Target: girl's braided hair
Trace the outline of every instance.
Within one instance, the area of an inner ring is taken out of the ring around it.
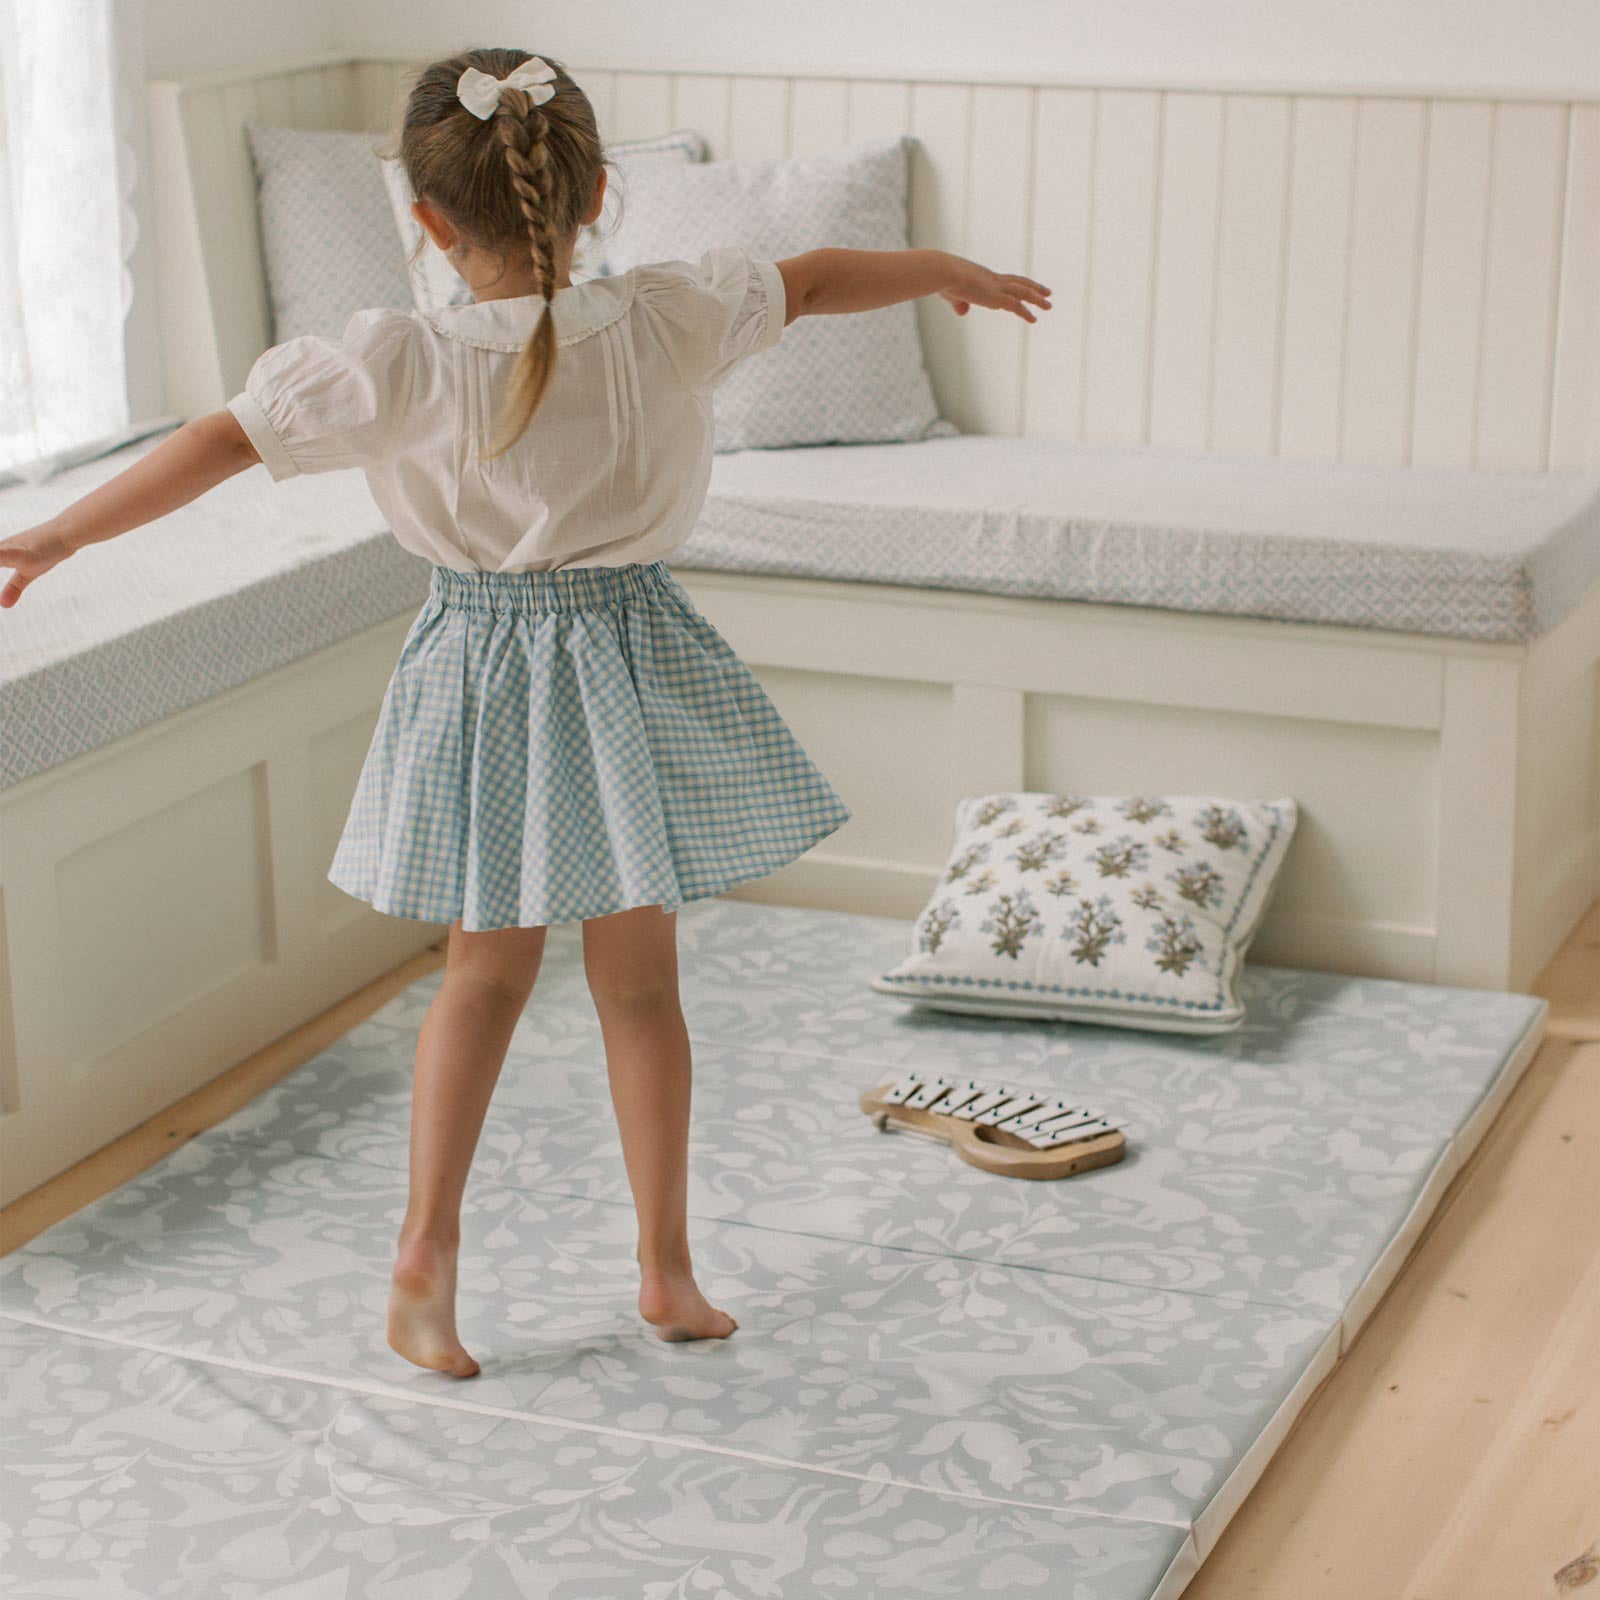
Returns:
[[[555,71],[553,96],[538,106],[520,89],[503,89],[494,115],[484,121],[472,113],[457,96],[458,80],[469,67],[502,79],[532,54],[513,48],[473,48],[421,68],[407,96],[396,149],[414,196],[435,206],[467,243],[511,262],[526,252],[531,258],[546,308],[512,372],[499,437],[484,460],[503,453],[522,434],[546,394],[557,356],[556,329],[547,305],[555,293],[556,245],[577,230],[606,157],[590,100],[557,60],[542,57]]]

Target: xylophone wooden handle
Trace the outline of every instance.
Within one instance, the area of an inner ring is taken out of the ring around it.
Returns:
[[[1113,1163],[1121,1159],[1125,1151],[1121,1134],[1107,1136],[1061,1151],[1043,1151],[1004,1144],[986,1135],[987,1128],[968,1121],[946,1119],[952,1146],[962,1159],[983,1170],[1005,1176],[1037,1179],[1066,1177],[1081,1171]]]

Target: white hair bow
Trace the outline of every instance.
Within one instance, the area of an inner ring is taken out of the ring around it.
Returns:
[[[543,104],[555,95],[556,70],[538,56],[532,56],[501,79],[469,66],[459,78],[457,88],[458,99],[478,118],[486,120],[494,116],[502,90],[508,88],[518,89],[527,93],[534,104]]]

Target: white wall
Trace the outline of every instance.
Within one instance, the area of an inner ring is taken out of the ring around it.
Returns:
[[[141,11],[147,77],[161,77],[350,46],[384,54],[442,54],[463,45],[517,45],[580,61],[689,62],[729,66],[942,72],[1146,80],[1177,85],[1194,81],[1283,85],[1400,85],[1507,90],[1600,91],[1600,6],[1593,0],[1076,0],[1013,0],[987,8],[962,0],[812,0],[801,7],[736,0],[586,0],[583,6],[531,0],[249,0],[122,0]]]
[[[1011,0],[985,9],[965,0],[811,0],[802,8],[739,0],[594,0],[556,5],[546,0],[238,0],[117,0],[130,77],[137,80],[294,59],[340,49],[402,58],[441,54],[473,44],[513,44],[581,63],[664,65],[975,77],[1012,75],[1027,80],[1316,88],[1378,87],[1600,96],[1600,0],[1030,0]],[[135,418],[163,409],[154,345],[159,296],[148,240],[153,231],[149,183],[138,183],[133,196],[144,238],[133,259],[135,292],[129,327],[130,399]],[[142,173],[147,156],[142,126],[131,130]]]
[[[288,60],[333,49],[339,40],[337,0],[116,0],[116,35],[126,74],[122,91],[128,103],[127,132],[134,163],[133,203],[138,233],[128,262],[134,288],[125,333],[129,412],[134,421],[152,419],[168,410],[159,357],[160,286],[153,247],[154,215],[149,174],[150,149],[143,97],[144,80],[201,73],[254,61]]]
[[[200,73],[251,62],[287,59],[332,49],[337,42],[340,22],[339,0],[119,0],[124,9],[136,13],[144,41],[144,76],[154,78]]]
[[[786,7],[746,0],[586,0],[582,5],[503,0],[336,0],[339,42],[389,54],[440,54],[468,44],[513,44],[575,61],[703,62],[717,66],[891,70],[898,75],[947,71],[974,78],[988,73],[1158,81],[1174,87],[1195,79],[1241,84],[1345,85],[1600,91],[1600,5],[1594,0],[1008,0],[987,7],[963,0],[822,0]]]
[[[387,55],[441,54],[468,44],[513,44],[577,61],[705,63],[716,66],[881,70],[907,75],[941,72],[1184,83],[1475,88],[1600,92],[1600,5],[1594,0],[1090,0],[1013,0],[986,10],[967,0],[819,0],[788,8],[742,0],[588,0],[581,5],[522,0],[257,0],[121,0],[141,13],[146,77],[168,76],[349,47]]]

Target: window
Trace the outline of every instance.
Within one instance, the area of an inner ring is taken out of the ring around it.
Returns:
[[[126,259],[136,232],[124,195],[131,167],[121,137],[122,109],[112,0],[0,0],[0,469],[32,463],[113,433],[128,423],[124,322],[132,294]]]

